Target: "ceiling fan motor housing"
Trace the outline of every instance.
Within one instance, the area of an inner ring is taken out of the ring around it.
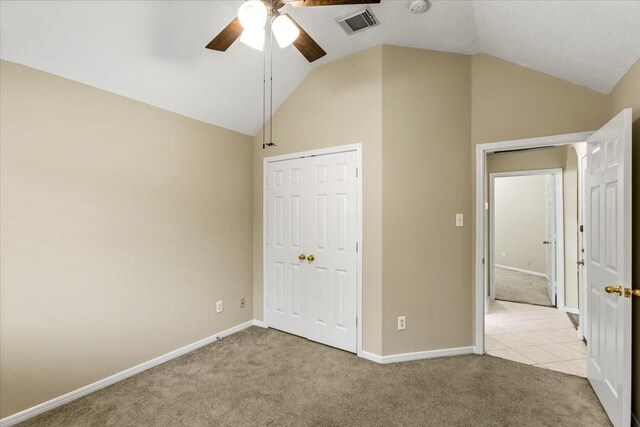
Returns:
[[[430,7],[431,5],[429,1],[427,0],[410,0],[409,3],[409,9],[412,13],[417,14],[423,13],[427,11]]]

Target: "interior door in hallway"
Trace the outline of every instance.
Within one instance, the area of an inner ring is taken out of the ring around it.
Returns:
[[[270,162],[267,166],[266,248],[265,299],[265,319],[268,326],[322,343],[353,352],[357,351],[357,273],[358,191],[357,180],[358,155],[356,151],[345,152]]]
[[[614,426],[629,426],[631,421],[631,292],[632,285],[631,268],[631,109],[622,111],[587,140],[586,209],[585,237],[587,241],[586,250],[586,277],[588,289],[587,364],[588,378]]]
[[[552,305],[556,305],[557,273],[556,259],[557,241],[556,206],[556,178],[552,175],[546,175],[546,189],[545,193],[546,199],[546,239],[543,243],[547,245],[546,252],[546,259],[548,286],[548,294]]]

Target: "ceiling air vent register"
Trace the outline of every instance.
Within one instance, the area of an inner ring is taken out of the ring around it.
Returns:
[[[345,31],[349,35],[362,31],[380,24],[379,21],[368,6],[367,7],[352,13],[343,16],[336,19],[338,23]]]

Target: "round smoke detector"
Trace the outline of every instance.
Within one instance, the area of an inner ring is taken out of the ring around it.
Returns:
[[[417,14],[423,13],[427,11],[430,7],[431,5],[429,1],[427,0],[410,0],[409,3],[409,9],[412,13]]]

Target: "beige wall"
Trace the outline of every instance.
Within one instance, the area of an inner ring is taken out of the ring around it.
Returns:
[[[251,319],[252,273],[246,257],[251,253],[251,144],[252,138],[170,113],[147,105],[3,60],[0,66],[0,181],[1,185],[0,328],[0,417],[5,417]],[[225,300],[225,312],[215,315],[215,300]],[[240,310],[241,297],[247,297],[247,308]]]
[[[496,264],[527,270],[547,275],[546,256],[546,246],[542,244],[546,237],[546,175],[541,175],[527,176],[501,177],[495,178],[494,191],[494,239],[495,260]]]
[[[633,119],[636,120],[640,118],[640,60],[638,60],[632,68],[625,75],[610,94],[610,109],[612,117],[621,111],[626,108],[633,108]]]
[[[556,148],[545,148],[545,149],[515,152],[489,154],[487,157],[487,173],[510,172],[527,170],[550,169],[563,169],[565,165],[566,151],[566,147],[558,147]]]
[[[607,95],[486,55],[474,55],[471,60],[472,74],[472,144],[587,131],[597,129],[609,118],[609,103]]]
[[[363,148],[363,165],[362,169],[363,185],[363,345],[364,350],[380,355],[381,343],[382,230],[382,170],[381,166],[382,126],[381,120],[382,108],[382,47],[379,46],[314,69],[274,115],[273,126],[274,141],[278,146],[262,150],[262,133],[257,134],[254,143],[254,204],[253,208],[254,242],[254,312],[257,319],[263,319],[263,276],[262,272],[263,212],[263,157],[349,144],[361,143]]]
[[[470,56],[391,46],[383,46],[383,127],[382,161],[383,177],[383,246],[382,355],[466,346],[472,344],[472,302],[469,283],[471,264],[468,255],[471,245],[470,166]],[[400,314],[407,316],[407,330],[397,331],[397,318]],[[455,213],[465,214],[465,227],[455,227]]]

